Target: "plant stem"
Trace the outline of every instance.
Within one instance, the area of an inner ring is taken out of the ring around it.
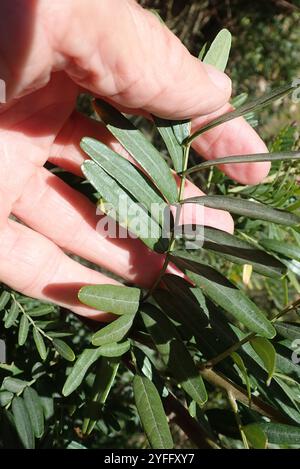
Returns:
[[[18,306],[21,312],[26,316],[28,320],[35,329],[39,331],[38,332],[51,342],[53,341],[53,338],[52,338],[45,333],[42,329],[37,326],[36,325],[34,321],[28,313],[26,313],[26,312],[22,305],[18,302],[13,294],[11,295],[13,299]]]
[[[171,235],[170,239],[169,248],[167,253],[161,270],[157,278],[149,290],[144,297],[142,301],[146,301],[153,293],[160,283],[167,269],[168,265],[170,261],[170,253],[174,250],[175,241],[174,232],[176,228],[176,222],[179,218],[182,207],[180,203],[184,194],[184,190],[186,177],[183,173],[180,177],[181,177],[179,190],[178,195],[178,203],[176,217],[175,222],[175,226]],[[183,172],[185,172],[187,168],[189,156],[190,148],[190,144],[184,146],[183,163]]]

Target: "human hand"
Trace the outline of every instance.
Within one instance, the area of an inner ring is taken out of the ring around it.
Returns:
[[[29,296],[55,302],[80,314],[105,320],[103,315],[79,304],[77,297],[77,290],[85,284],[116,283],[112,279],[71,259],[66,253],[73,253],[143,287],[150,287],[161,267],[163,256],[150,252],[140,241],[131,238],[118,240],[106,238],[96,230],[98,219],[93,204],[43,167],[47,160],[75,174],[81,174],[80,167],[84,157],[78,145],[83,136],[95,137],[126,156],[125,152],[100,123],[92,121],[74,111],[77,95],[84,90],[103,97],[121,108],[137,112],[148,112],[171,119],[193,118],[193,127],[199,126],[229,109],[228,101],[231,93],[230,80],[223,74],[193,58],[180,42],[153,14],[142,9],[132,0],[65,0],[41,1],[2,0],[0,6],[0,78],[5,81],[7,88],[7,103],[0,106],[0,159],[0,281]],[[242,119],[236,119],[206,133],[194,142],[194,149],[209,159],[229,155],[267,152],[265,145],[251,127]],[[269,168],[268,162],[225,166],[225,173],[243,183],[257,183],[267,175]],[[233,221],[228,213],[205,208],[205,224],[233,232]],[[203,194],[193,185],[187,182],[185,196]],[[8,218],[10,213],[23,223]]]

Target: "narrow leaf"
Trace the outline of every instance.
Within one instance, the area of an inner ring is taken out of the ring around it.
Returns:
[[[273,338],[276,332],[273,326],[260,309],[240,290],[232,283],[220,273],[209,266],[185,259],[173,257],[171,258],[177,266],[185,271],[192,281],[198,286],[203,289],[204,293],[215,303],[220,306],[248,328],[249,330],[266,337]]]
[[[55,309],[52,305],[42,305],[35,308],[30,311],[28,311],[28,314],[32,317],[38,317],[47,315],[52,313],[56,310]]]
[[[287,242],[280,241],[273,239],[263,239],[259,241],[261,242],[260,243],[263,247],[269,251],[272,251],[294,260],[300,261],[300,248],[297,246],[292,245],[285,243]]]
[[[39,331],[35,328],[33,330],[33,336],[35,344],[40,356],[44,362],[45,358],[46,360],[47,355],[47,351],[45,343],[43,337]]]
[[[292,213],[282,210],[275,209],[261,203],[249,201],[244,199],[225,196],[203,196],[201,197],[194,197],[186,199],[182,201],[183,204],[190,203],[196,203],[211,208],[226,210],[234,214],[240,215],[258,220],[261,220],[289,226],[300,223],[300,217]]]
[[[159,118],[154,116],[154,120],[156,127],[162,138],[166,146],[173,163],[174,168],[176,172],[181,172],[183,169],[183,155],[184,153],[182,145],[179,143],[177,138],[174,133],[172,125],[175,122]]]
[[[26,387],[28,384],[28,382],[17,378],[12,377],[8,377],[4,378],[1,388],[2,389],[6,390],[15,394],[21,393]]]
[[[75,355],[73,351],[69,345],[61,339],[55,338],[52,343],[57,352],[64,358],[69,361],[72,362],[75,360]]]
[[[12,402],[12,410],[15,424],[17,432],[21,441],[23,445],[26,449],[35,449],[35,444],[34,435],[29,414],[25,405],[24,400],[20,397],[15,397]]]
[[[142,305],[141,313],[144,323],[152,338],[160,355],[163,362],[187,394],[201,406],[207,401],[207,393],[202,378],[199,373],[190,354],[178,335],[176,329],[162,311],[150,304]]]
[[[294,82],[288,85],[284,85],[260,97],[246,103],[235,110],[224,114],[217,118],[213,120],[209,123],[192,134],[188,140],[188,143],[190,143],[196,138],[200,135],[215,127],[238,117],[244,116],[246,114],[257,111],[261,109],[275,101],[281,98],[298,88],[298,84]]]
[[[270,341],[262,337],[254,337],[250,342],[252,347],[261,359],[266,367],[268,374],[268,382],[269,384],[275,372],[276,364],[276,352],[273,346]]]
[[[125,314],[100,330],[93,335],[92,342],[94,346],[100,346],[121,341],[126,335],[130,329],[133,323],[134,317],[131,313],[130,315]]]
[[[277,333],[281,335],[283,337],[290,340],[292,342],[300,339],[300,326],[299,326],[285,322],[277,321],[275,324],[275,326]]]
[[[243,360],[239,354],[235,352],[234,351],[231,355],[232,358],[234,362],[240,371],[241,373],[247,388],[247,390],[249,402],[251,402],[251,385],[247,369],[245,365]]]
[[[0,299],[0,311],[3,311],[7,305],[10,300],[11,296],[9,292],[5,291],[4,290],[1,294]]]
[[[197,226],[185,225],[190,233],[192,232],[189,227],[193,228],[195,238],[195,242],[189,237],[189,250],[186,249],[186,242],[184,238],[176,239],[175,248],[173,255],[193,260],[198,263],[203,256],[202,248],[206,250],[217,252],[223,257],[235,263],[243,265],[246,263],[251,264],[255,271],[269,277],[280,277],[286,273],[286,266],[272,256],[266,253],[262,250],[255,247],[251,244],[235,236],[221,230],[200,226],[198,231]],[[194,249],[190,249],[194,246]]]
[[[296,151],[288,151],[286,152],[279,152],[258,154],[242,155],[238,155],[218,158],[214,160],[206,161],[202,163],[196,165],[190,168],[183,173],[186,175],[212,167],[228,164],[242,164],[255,162],[259,162],[288,161],[300,159],[300,152]]]
[[[24,400],[30,419],[31,424],[34,434],[36,438],[41,438],[44,433],[44,419],[43,408],[41,403],[40,398],[36,391],[32,387],[27,387],[24,392]]]
[[[264,432],[267,436],[270,443],[274,444],[283,445],[300,445],[300,428],[294,426],[282,424],[274,423],[260,423],[259,426]]]
[[[121,185],[140,203],[151,213],[152,208],[154,203],[159,205],[162,211],[167,205],[154,189],[143,173],[140,172],[130,161],[116,153],[101,142],[95,139],[86,137],[81,142],[81,148],[91,157],[93,161],[101,167]],[[162,217],[158,216],[157,222]]]
[[[111,359],[102,358],[97,365],[96,371],[96,375],[92,390],[92,402],[97,402],[104,405],[108,397],[115,380],[120,363],[118,359],[111,358]],[[91,433],[95,426],[97,420],[90,418],[85,418],[83,425],[83,433],[87,435]]]
[[[18,335],[18,344],[22,347],[25,343],[26,342],[29,330],[29,321],[26,315],[24,314],[23,314],[20,321]]]
[[[114,285],[97,285],[93,286],[86,286],[81,289],[78,296],[80,301],[85,304],[98,310],[109,312],[119,315],[128,314],[135,314],[138,309],[141,296],[141,290],[137,288]]]
[[[135,375],[133,383],[134,395],[137,408],[142,425],[152,448],[157,449],[173,449],[173,442],[164,409],[158,392],[154,384],[146,377]]]
[[[15,395],[11,392],[3,390],[0,390],[0,407],[4,407],[10,403],[14,396]]]
[[[18,304],[14,301],[13,302],[9,311],[6,319],[4,325],[5,328],[7,329],[13,326],[18,317],[20,312]]]
[[[101,356],[108,357],[119,357],[127,353],[130,348],[130,342],[131,341],[127,340],[125,341],[120,343],[116,343],[116,342],[103,345],[100,347],[101,355]]]
[[[79,357],[75,363],[70,374],[67,379],[63,388],[62,393],[65,397],[70,395],[72,393],[79,387],[83,380],[88,370],[95,361],[101,356],[101,352],[99,348],[95,349],[85,349]]]
[[[120,185],[99,166],[94,161],[85,161],[82,166],[83,173],[90,182],[101,195],[105,202],[100,207],[102,211],[117,221],[123,227],[129,230],[135,236],[141,239],[150,249],[164,252],[168,246],[167,241],[163,242],[161,228],[159,224],[153,219],[151,219],[148,213],[142,206],[137,204]],[[111,205],[108,209],[108,204]]]
[[[107,126],[108,129],[141,166],[151,178],[168,202],[175,203],[177,199],[177,185],[167,164],[161,155],[139,130],[135,128],[133,124],[120,113],[106,102],[97,99],[95,103],[95,108],[102,120]]]
[[[204,63],[209,64],[215,67],[221,71],[225,70],[228,60],[231,47],[231,33],[226,29],[222,29],[217,35],[210,47],[203,60]]]

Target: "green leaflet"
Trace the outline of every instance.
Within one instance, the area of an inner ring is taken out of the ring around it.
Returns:
[[[52,313],[56,310],[55,309],[52,305],[41,305],[27,312],[32,317],[38,317],[47,315]]]
[[[81,147],[90,157],[90,158],[112,177],[140,203],[151,213],[153,205],[151,204],[158,204],[160,208],[159,214],[152,214],[159,223],[161,221],[163,209],[167,207],[166,203],[154,189],[143,173],[136,168],[130,161],[116,153],[101,142],[95,139],[86,137],[81,140]]]
[[[206,265],[194,262],[195,261],[174,257],[172,255],[172,261],[180,268],[184,270],[192,281],[198,286],[203,289],[204,292],[212,301],[220,306],[248,328],[249,330],[265,337],[272,338],[277,333],[271,323],[257,306],[244,293],[217,271]]]
[[[248,372],[243,360],[239,354],[235,352],[233,352],[232,354],[231,352],[231,357],[236,365],[240,371],[247,388],[247,390],[249,402],[251,402],[251,385],[250,380],[248,374]]]
[[[5,291],[4,290],[1,294],[0,299],[0,312],[4,310],[10,300],[11,296],[9,292]]]
[[[292,342],[300,339],[300,327],[296,325],[285,322],[277,321],[275,324],[275,326],[277,333],[281,335],[283,337],[290,340]]]
[[[133,381],[133,388],[136,405],[142,425],[152,448],[157,449],[173,449],[173,442],[165,413],[160,396],[155,386],[147,377],[136,375]]]
[[[62,393],[65,397],[70,395],[72,393],[79,387],[83,380],[88,370],[95,361],[101,356],[101,352],[99,348],[95,349],[85,349],[81,355],[79,356],[74,365],[71,372],[66,381],[63,388]]]
[[[300,261],[300,249],[298,246],[287,244],[286,242],[275,240],[277,239],[263,239],[259,241],[261,242],[260,243],[263,247],[269,251],[272,251],[276,253],[284,255],[284,256],[295,260]]]
[[[236,110],[228,112],[213,120],[209,123],[192,134],[186,143],[190,143],[196,138],[200,135],[215,127],[238,117],[244,116],[250,112],[258,111],[271,103],[276,100],[283,97],[298,88],[299,84],[295,82],[288,85],[284,85],[264,95],[263,96],[247,102]]]
[[[4,378],[1,388],[7,391],[11,392],[15,394],[22,393],[23,390],[27,387],[29,383],[27,381],[21,380],[20,379],[8,376]]]
[[[273,444],[286,445],[300,445],[300,428],[295,426],[275,423],[258,423],[259,426],[267,436],[269,442]]]
[[[141,314],[145,325],[148,330],[165,365],[170,371],[177,381],[188,395],[200,405],[203,405],[207,399],[207,393],[202,378],[197,370],[192,358],[184,344],[179,337],[175,328],[163,312],[152,305],[147,304],[142,306],[141,310]]]
[[[17,432],[21,441],[23,445],[26,449],[35,449],[35,444],[34,435],[29,414],[25,405],[23,398],[19,397],[15,397],[12,402],[12,411]]]
[[[173,253],[175,256],[193,260],[196,262],[201,262],[202,252],[202,248],[216,252],[226,259],[238,264],[251,264],[256,272],[269,277],[276,277],[284,275],[286,271],[285,265],[262,250],[258,249],[251,244],[235,236],[221,230],[200,226],[198,231],[197,226],[185,225],[188,229],[188,233],[194,233],[195,238],[195,242],[189,237],[190,248],[195,245],[194,249],[185,249],[186,243],[185,238],[177,239]],[[189,230],[192,228],[193,232]]]
[[[93,335],[92,342],[94,346],[99,346],[112,343],[118,342],[122,340],[126,335],[130,329],[133,323],[134,317],[132,314],[125,314],[100,330]]]
[[[52,343],[57,352],[64,358],[69,361],[72,362],[75,360],[75,355],[73,351],[69,345],[61,339],[55,338]]]
[[[36,391],[32,387],[27,387],[24,392],[24,400],[30,419],[31,424],[34,434],[36,438],[41,438],[44,433],[44,419],[43,408],[41,403],[40,398]]]
[[[115,380],[120,363],[118,359],[111,358],[109,359],[105,358],[101,358],[96,368],[96,374],[95,379],[92,390],[92,402],[97,402],[104,405],[107,399],[112,387]],[[89,435],[92,431],[97,421],[92,418],[85,418],[83,425],[83,434]]]
[[[177,137],[175,135],[172,125],[175,121],[171,121],[160,118],[154,116],[154,120],[156,127],[162,138],[166,146],[173,163],[174,168],[177,173],[181,172],[183,169],[183,157],[184,151],[182,145],[178,141]]]
[[[159,152],[133,124],[120,113],[106,102],[99,100],[95,100],[95,107],[97,112],[109,130],[141,166],[153,181],[157,187],[165,197],[168,202],[175,203],[177,199],[177,186],[174,178],[167,164]]]
[[[217,166],[227,164],[239,164],[256,162],[260,162],[287,161],[296,160],[300,159],[300,153],[297,151],[289,151],[285,152],[279,152],[258,154],[242,155],[238,155],[218,158],[215,160],[206,161],[202,163],[195,165],[183,173],[186,175],[188,175],[198,171]]]
[[[33,330],[33,336],[35,344],[40,356],[44,362],[45,358],[46,360],[47,355],[47,351],[45,343],[42,335],[38,330],[38,329],[34,327]]]
[[[217,35],[206,54],[203,60],[204,63],[209,64],[214,66],[221,71],[225,70],[228,60],[231,47],[231,33],[226,29],[222,29]]]
[[[24,345],[27,339],[28,334],[29,330],[29,321],[26,315],[24,314],[23,314],[20,321],[19,325],[18,338],[18,343],[20,346]]]
[[[119,315],[128,314],[135,314],[138,309],[141,296],[141,290],[137,288],[114,285],[106,285],[84,286],[79,292],[78,296],[80,301],[85,304],[98,310],[109,312]]]
[[[18,304],[14,301],[13,301],[7,316],[4,325],[4,327],[7,329],[13,326],[19,315],[20,311]]]
[[[101,356],[106,357],[119,357],[123,355],[129,351],[130,347],[130,342],[131,341],[127,340],[126,341],[119,343],[116,342],[103,345],[100,347],[101,355]]]
[[[183,200],[182,203],[196,203],[211,208],[226,210],[234,214],[240,215],[258,220],[261,220],[289,226],[299,224],[300,222],[300,218],[295,214],[282,210],[275,209],[261,203],[253,202],[248,200],[226,196],[204,196],[200,197],[194,197]]]
[[[131,198],[125,190],[98,165],[92,161],[85,161],[82,166],[82,170],[85,176],[100,194],[105,203],[100,206],[101,210],[108,215],[119,222],[119,224],[127,229],[133,234],[144,242],[150,249],[164,252],[168,246],[168,242],[163,242],[161,228],[155,220],[151,219],[147,211]],[[110,204],[112,208],[106,205]]]
[[[255,449],[266,449],[267,447],[268,441],[267,437],[265,433],[259,424],[250,424],[242,428],[250,445]]]
[[[275,371],[276,365],[276,353],[275,349],[269,340],[262,337],[256,337],[250,340],[251,345],[254,350],[259,356],[263,362],[265,366],[268,373],[268,379],[267,383],[270,383]]]
[[[14,396],[15,395],[11,392],[3,390],[0,390],[0,407],[4,407],[8,404],[10,403]]]

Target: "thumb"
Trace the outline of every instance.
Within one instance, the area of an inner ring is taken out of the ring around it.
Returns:
[[[145,10],[133,0],[51,0],[40,0],[37,4],[30,2],[22,3],[22,15],[14,11],[14,4],[20,10],[19,0],[12,2],[1,0],[2,17],[0,34],[5,40],[6,48],[0,46],[0,73],[3,65],[9,64],[10,89],[14,90],[13,97],[26,93],[45,84],[50,77],[51,72],[64,69],[77,84],[122,106],[133,109],[139,108],[157,115],[174,119],[189,118],[212,112],[224,105],[229,99],[231,91],[230,79],[226,75],[212,67],[204,64],[190,54],[180,41],[150,12]],[[8,38],[17,30],[22,37],[19,42]],[[15,27],[17,20],[19,28],[12,27],[11,21]],[[26,21],[22,28],[22,21]]]

